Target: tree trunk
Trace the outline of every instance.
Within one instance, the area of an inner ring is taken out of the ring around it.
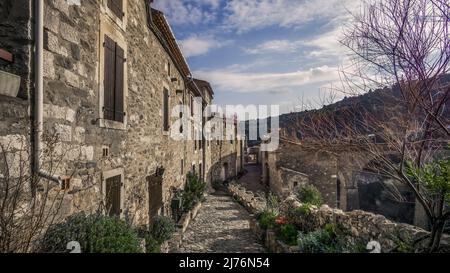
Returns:
[[[429,248],[429,252],[432,253],[438,251],[438,250],[440,246],[441,239],[445,225],[445,221],[438,219],[434,224],[432,228],[432,232],[430,240]]]

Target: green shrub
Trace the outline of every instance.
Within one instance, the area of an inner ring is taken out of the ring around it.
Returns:
[[[311,185],[306,185],[299,188],[297,195],[299,199],[302,203],[314,205],[319,206],[323,204],[323,200],[320,192],[315,186]]]
[[[300,232],[298,236],[298,242],[299,250],[304,253],[333,253],[331,246],[332,244],[332,239],[330,235],[327,231],[321,229],[311,232],[305,234]]]
[[[136,253],[141,252],[139,239],[137,233],[122,220],[118,218],[106,216],[98,214],[88,215],[81,213],[69,217],[64,222],[51,226],[39,243],[38,248],[38,252],[65,252],[67,243],[71,241],[75,241],[80,242],[82,253]]]
[[[310,204],[306,203],[304,204],[302,204],[299,208],[298,206],[297,211],[301,213],[301,214],[306,216],[311,214],[312,209]]]
[[[285,224],[287,225],[282,225],[279,232],[279,237],[280,235],[281,240],[287,244],[292,246],[297,244],[298,231],[296,227],[294,225],[290,224]]]
[[[261,228],[264,229],[272,229],[274,228],[276,223],[275,222],[277,215],[277,214],[271,211],[265,211],[259,215],[259,223]]]
[[[163,216],[158,216],[153,219],[153,220],[150,231],[151,237],[157,241],[157,242],[162,243],[170,239],[176,229],[175,224],[171,218]]]
[[[161,243],[157,240],[151,235],[149,234],[145,239],[146,243],[145,248],[146,246],[146,253],[160,253],[161,251]]]
[[[276,214],[278,214],[280,210],[280,202],[279,197],[271,192],[270,191],[266,198],[266,210],[272,212]]]
[[[299,250],[304,253],[357,253],[366,252],[365,246],[357,243],[353,244],[346,242],[343,237],[339,237],[336,233],[336,229],[335,225],[331,224],[327,224],[324,229],[320,229],[312,232],[306,233],[299,233],[298,238],[298,242]]]
[[[334,224],[329,223],[325,225],[324,230],[330,234],[331,235],[336,236],[336,231],[337,229],[335,224]]]
[[[202,201],[203,201],[204,197],[203,196],[206,189],[207,184],[203,182],[194,174],[189,173],[187,176],[187,182],[183,192],[183,198],[182,196],[183,204],[183,208],[185,212],[186,212],[192,209],[198,203]]]
[[[414,240],[409,236],[404,237],[406,238],[400,239],[402,238],[397,238],[395,241],[396,248],[392,251],[394,252],[401,253],[414,253],[415,251]]]

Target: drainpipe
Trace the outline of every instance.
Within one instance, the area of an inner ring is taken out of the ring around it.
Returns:
[[[43,101],[44,97],[43,80],[43,55],[44,25],[44,0],[35,0],[35,72],[35,92],[34,113],[35,121],[33,125],[34,127],[34,149],[33,153],[34,157],[34,173],[41,177],[62,185],[62,181],[60,177],[54,176],[43,170],[41,170],[41,164],[40,164],[42,149],[43,119]]]

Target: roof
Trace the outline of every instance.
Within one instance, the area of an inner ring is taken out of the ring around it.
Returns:
[[[163,12],[157,10],[150,7],[150,2],[146,1],[149,15],[148,24],[149,28],[151,29],[158,39],[164,48],[171,58],[177,68],[185,79],[191,77],[191,72],[188,64],[178,44],[171,28]]]
[[[205,88],[209,93],[212,98],[214,95],[213,89],[212,88],[209,82],[205,81],[206,80],[194,79],[194,81],[197,85],[197,86],[201,88]]]

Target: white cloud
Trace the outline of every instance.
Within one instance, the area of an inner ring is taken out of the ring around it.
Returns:
[[[212,37],[200,37],[196,35],[193,35],[188,38],[180,41],[180,46],[183,53],[186,57],[190,57],[202,55],[206,54],[213,49],[219,48],[230,43],[229,41],[223,42],[218,41]]]
[[[228,2],[226,9],[228,14],[226,20],[225,25],[231,28],[236,29],[240,32],[271,26],[280,26],[285,27],[296,26],[320,18],[325,18],[330,21],[336,18],[347,14],[347,8],[353,10],[360,1],[356,0],[316,0],[312,1],[306,0],[298,1],[300,0],[233,0]]]
[[[339,42],[342,38],[342,28],[338,27],[330,31],[317,36],[312,39],[302,41],[301,45],[313,47],[315,49],[311,51],[310,50],[309,54],[314,57],[327,58],[344,55],[348,50]]]
[[[259,54],[292,53],[297,53],[302,57],[307,57],[316,58],[316,61],[323,61],[323,60],[336,63],[344,58],[348,52],[348,49],[339,42],[342,38],[342,31],[341,27],[336,27],[330,31],[314,36],[308,39],[290,40],[272,40],[266,41],[252,48],[245,48],[244,51],[249,54]]]
[[[322,66],[307,70],[285,73],[242,73],[225,69],[208,71],[204,70],[194,71],[195,76],[204,79],[212,83],[213,86],[219,90],[223,91],[242,92],[253,92],[276,93],[295,91],[296,87],[307,85],[334,81],[338,79],[338,71],[336,67]]]
[[[216,20],[217,15],[215,11],[220,7],[220,0],[199,0],[195,1],[177,0],[156,0],[153,5],[154,8],[163,11],[171,24],[176,25],[186,25],[184,24],[196,25],[202,23],[207,23]],[[209,9],[204,8],[208,7]]]
[[[246,52],[250,54],[257,54],[274,53],[278,53],[295,52],[298,47],[298,46],[297,42],[293,41],[285,40],[271,40],[263,43],[253,48],[249,48],[245,49]]]

